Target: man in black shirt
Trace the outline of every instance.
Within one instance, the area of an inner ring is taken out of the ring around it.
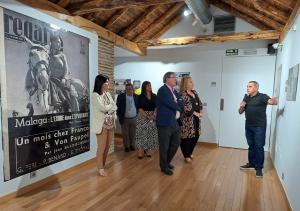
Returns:
[[[250,81],[247,85],[247,93],[244,97],[240,105],[239,110],[240,115],[245,112],[246,119],[246,123],[245,128],[247,142],[249,146],[248,151],[248,163],[239,167],[243,170],[255,169],[257,178],[263,176],[262,170],[264,161],[264,150],[266,130],[267,119],[266,118],[266,109],[267,105],[277,105],[277,98],[275,97],[270,98],[268,95],[264,94],[258,92],[259,86],[258,82],[254,81]]]

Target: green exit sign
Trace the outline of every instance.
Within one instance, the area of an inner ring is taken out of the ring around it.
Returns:
[[[238,49],[227,49],[226,52],[226,56],[231,56],[238,55]]]

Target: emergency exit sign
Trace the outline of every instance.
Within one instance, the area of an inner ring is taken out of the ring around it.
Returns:
[[[238,49],[227,49],[226,52],[226,56],[233,56],[238,55]]]

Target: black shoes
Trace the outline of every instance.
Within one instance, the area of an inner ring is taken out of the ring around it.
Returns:
[[[256,168],[252,166],[248,163],[239,167],[241,168],[239,169],[244,170],[253,170]]]
[[[131,151],[135,151],[135,147],[131,146],[130,149]]]
[[[170,165],[169,163],[168,168],[172,170],[174,169],[174,166],[171,164]]]
[[[261,178],[263,177],[263,174],[262,169],[259,168],[255,169],[256,168],[252,166],[248,163],[239,167],[241,168],[239,169],[244,170],[256,170],[256,177]]]
[[[164,168],[166,169],[161,169],[161,173],[162,172],[167,175],[169,176],[173,175],[173,172],[168,168]]]
[[[256,177],[261,178],[263,177],[263,174],[262,169],[256,169]]]
[[[174,166],[172,164],[168,164],[168,167],[166,168],[162,168],[161,171],[162,172],[165,174],[170,176],[173,175],[173,171],[171,170],[174,170]]]

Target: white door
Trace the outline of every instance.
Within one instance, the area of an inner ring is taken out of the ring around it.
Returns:
[[[220,117],[220,132],[219,145],[225,147],[239,148],[244,149],[248,148],[245,136],[245,116],[238,114],[238,107],[246,92],[246,86],[249,81],[253,80],[257,81],[260,85],[259,91],[270,96],[273,94],[273,86],[275,66],[275,56],[252,56],[250,57],[225,57],[223,61],[222,82],[221,99],[224,99],[223,106],[223,111],[221,108]],[[266,145],[265,149],[268,149],[268,145],[270,126],[271,109],[270,106],[267,110],[267,122]]]
[[[203,60],[199,62],[192,62],[180,63],[179,68],[174,70],[180,71],[185,70],[191,71],[191,75],[193,79],[194,83],[194,88],[198,93],[201,100],[203,104],[203,111],[204,115],[201,120],[201,135],[198,141],[204,142],[217,143],[218,138],[219,126],[219,108],[218,103],[221,90],[221,73],[220,69],[221,61],[217,62],[213,62],[209,59]]]

